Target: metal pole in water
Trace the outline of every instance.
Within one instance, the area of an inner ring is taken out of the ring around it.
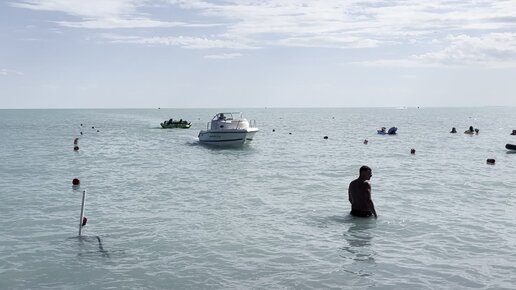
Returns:
[[[85,196],[85,189],[83,192],[82,199],[81,210],[80,214],[79,231],[79,236],[81,236],[82,228],[83,219],[84,215]]]

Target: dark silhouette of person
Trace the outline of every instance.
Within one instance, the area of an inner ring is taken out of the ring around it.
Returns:
[[[351,210],[350,215],[358,217],[369,217],[373,215],[377,219],[377,214],[375,209],[374,204],[371,198],[371,187],[369,181],[372,176],[372,171],[370,167],[363,165],[359,170],[359,177],[351,182],[348,189],[348,197],[351,204]]]

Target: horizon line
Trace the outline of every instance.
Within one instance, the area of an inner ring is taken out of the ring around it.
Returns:
[[[482,108],[491,107],[507,108],[516,107],[513,105],[480,105],[458,106],[450,105],[452,106],[356,106],[344,107],[336,106],[338,107],[320,106],[303,106],[285,107],[281,106],[275,107],[270,107],[266,106],[260,107],[45,107],[33,108],[29,107],[25,108],[24,107],[2,108],[0,110],[133,110],[144,109],[149,110],[153,109],[157,110],[164,109],[364,109],[368,108],[385,109],[410,109],[433,108]]]

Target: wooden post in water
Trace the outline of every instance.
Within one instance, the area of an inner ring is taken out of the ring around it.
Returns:
[[[81,236],[83,223],[84,211],[85,200],[85,196],[86,194],[84,189],[82,197],[81,211],[80,214],[79,231],[79,236]]]

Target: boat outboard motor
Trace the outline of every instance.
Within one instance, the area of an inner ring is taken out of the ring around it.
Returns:
[[[390,135],[396,134],[397,128],[398,127],[392,127],[388,130],[388,134],[392,134]]]

